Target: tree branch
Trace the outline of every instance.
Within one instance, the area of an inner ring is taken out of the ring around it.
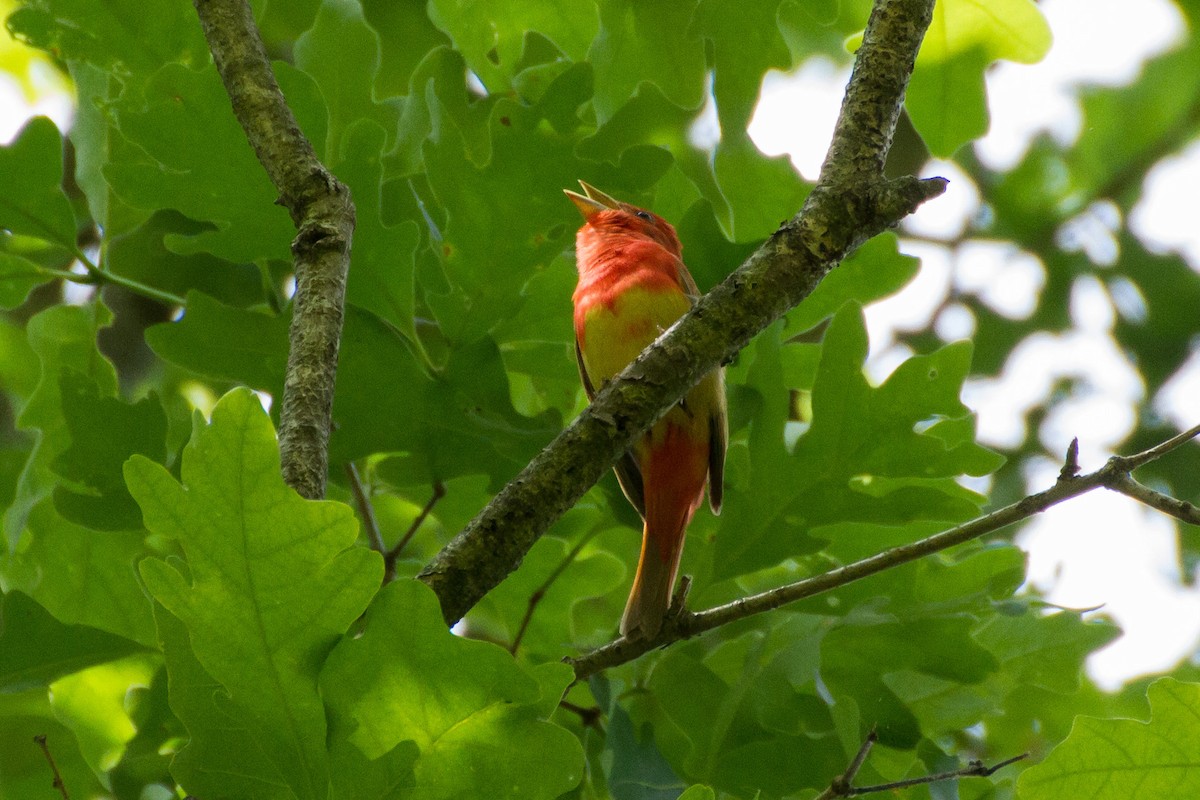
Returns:
[[[237,118],[264,169],[279,192],[281,204],[287,208],[298,231],[292,243],[296,282],[288,362],[282,401],[279,437],[283,479],[303,496],[314,500],[324,496],[328,465],[327,451],[338,353],[344,314],[344,295],[356,214],[348,189],[324,167],[290,111],[274,77],[247,0],[193,0],[207,41]]]
[[[1113,456],[1101,469],[1083,476],[1072,475],[1067,467],[1061,472],[1054,486],[989,514],[918,541],[896,547],[861,560],[799,581],[696,613],[683,611],[666,619],[662,628],[654,637],[636,640],[621,638],[576,659],[566,659],[574,668],[577,680],[582,680],[602,670],[633,660],[650,651],[741,619],[832,590],[872,575],[969,541],[1030,517],[1064,501],[1101,487],[1112,488],[1125,484],[1131,470],[1157,458],[1200,435],[1200,424],[1154,447],[1130,457]],[[1077,447],[1068,449],[1066,461],[1070,468]]]
[[[1126,473],[1115,476],[1106,486],[1111,490],[1124,494],[1149,506],[1191,525],[1200,525],[1200,509],[1191,503],[1174,498],[1156,491],[1142,484]]]
[[[757,334],[809,295],[822,278],[855,248],[945,190],[944,178],[886,180],[882,171],[913,63],[932,14],[934,0],[876,0],[858,55],[820,180],[796,217],[782,225],[764,245],[598,393],[592,404],[485,507],[435,558],[419,576],[438,594],[446,622],[455,622],[517,566],[538,537],[588,490],[624,451],[709,371],[730,359]]]

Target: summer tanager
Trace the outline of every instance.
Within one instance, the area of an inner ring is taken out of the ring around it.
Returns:
[[[659,216],[613,198],[581,181],[584,194],[565,191],[586,219],[577,235],[578,284],[573,297],[576,351],[582,382],[589,398],[594,397],[597,388],[617,374],[694,304],[700,292],[681,258],[681,245],[673,227]],[[629,639],[656,635],[669,608],[684,543],[686,528],[703,499],[707,479],[712,512],[720,511],[727,432],[723,371],[719,368],[710,373],[651,428],[614,466],[623,492],[645,521],[638,568],[619,630]]]

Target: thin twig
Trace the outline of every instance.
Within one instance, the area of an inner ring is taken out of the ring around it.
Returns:
[[[849,796],[852,791],[852,783],[866,760],[874,744],[877,740],[877,729],[873,726],[866,738],[845,772],[833,780],[830,785],[814,800],[832,800],[832,798]]]
[[[1145,451],[1128,457],[1114,456],[1100,469],[1083,476],[1065,477],[1066,467],[1051,488],[981,517],[918,541],[896,547],[818,575],[700,612],[683,612],[675,617],[666,619],[660,632],[653,637],[632,640],[621,638],[569,662],[575,668],[576,680],[582,680],[599,671],[633,660],[647,652],[732,622],[835,589],[878,573],[975,539],[1028,518],[1064,501],[1099,488],[1120,485],[1132,469],[1150,462],[1200,435],[1200,424]]]
[[[33,741],[39,745],[52,771],[54,777],[52,785],[59,790],[64,800],[70,800],[69,795],[62,777],[51,752],[48,746],[46,734],[38,734],[33,737]]]
[[[599,532],[599,528],[595,528],[587,534],[569,551],[541,585],[530,595],[525,613],[509,650],[515,656],[532,618],[533,614],[548,590],[578,556],[581,551],[595,536]]]
[[[1200,525],[1200,509],[1193,504],[1161,493],[1146,486],[1125,473],[1117,474],[1106,485],[1109,489],[1126,495],[1144,504],[1192,525]]]
[[[386,557],[387,551],[370,499],[361,480],[360,475],[354,462],[346,462],[344,466],[353,496],[370,543],[370,547]]]
[[[870,751],[878,737],[876,728],[872,727],[855,757],[842,777],[848,785],[852,783],[854,779],[869,755]]]
[[[1005,760],[989,767],[977,760],[973,760],[961,768],[931,775],[864,787],[853,787],[852,783],[866,760],[877,738],[876,731],[873,727],[845,772],[834,779],[826,789],[813,800],[832,800],[859,796],[868,794],[893,791],[918,785],[937,783],[962,777],[988,777],[1000,769],[1029,757],[1029,752]]]
[[[961,777],[988,777],[997,771],[1031,756],[1027,752],[1007,759],[991,766],[985,766],[983,762],[972,762],[963,768],[921,777],[912,777],[902,781],[894,781],[890,783],[879,783],[874,786],[853,787],[845,794],[834,794],[832,798],[856,798],[861,795],[882,792],[893,792],[897,789],[903,789],[928,783],[939,783]]]
[[[433,485],[433,492],[429,500],[413,521],[409,528],[393,548],[385,553],[385,575],[384,582],[390,582],[395,576],[395,566],[404,548],[413,537],[429,515],[436,504],[446,493],[445,485],[440,481],[436,481]]]
[[[962,777],[986,777],[990,776],[1000,769],[1029,757],[1029,752],[1010,758],[989,767],[978,761],[972,761],[966,766],[959,769],[921,777],[864,787],[851,787],[845,794],[835,794],[830,797],[854,797],[874,793],[893,791],[914,786],[941,782]]]

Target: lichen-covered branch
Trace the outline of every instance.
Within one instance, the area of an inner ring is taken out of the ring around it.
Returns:
[[[584,494],[628,447],[705,374],[729,359],[757,334],[809,295],[821,279],[863,241],[891,227],[925,201],[944,192],[944,179],[884,179],[883,166],[918,49],[933,12],[934,0],[877,0],[866,29],[820,181],[797,216],[786,223],[734,273],[699,301],[694,309],[669,329],[617,378],[598,393],[593,403],[521,472],[426,568],[420,577],[438,593],[446,622],[456,621],[515,568],[539,536]]]
[[[283,479],[303,496],[312,499],[324,497],[328,458],[328,444],[338,352],[343,322],[345,287],[356,214],[348,189],[325,168],[295,120],[273,75],[248,0],[193,0],[209,46],[237,118],[257,156],[278,192],[298,231],[292,243],[296,282],[279,436]]]
[[[1113,457],[1100,469],[1085,475],[1076,475],[1077,446],[1073,443],[1067,455],[1066,464],[1052,487],[996,511],[918,541],[896,547],[824,573],[700,612],[682,612],[668,618],[657,636],[640,640],[619,639],[571,661],[577,680],[582,680],[602,670],[633,660],[647,652],[750,616],[779,608],[789,603],[814,596],[975,539],[1031,517],[1057,504],[1102,487],[1123,491],[1132,482],[1131,471],[1200,435],[1199,425],[1150,449],[1129,457]],[[1136,499],[1172,514],[1179,503],[1169,498],[1171,507],[1164,510],[1159,502],[1127,492]]]

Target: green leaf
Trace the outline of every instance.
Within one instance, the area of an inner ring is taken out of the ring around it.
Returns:
[[[383,222],[381,203],[382,156],[384,149],[385,130],[367,119],[354,124],[346,134],[338,176],[350,186],[356,206],[356,224],[347,289],[347,301],[370,311],[398,328],[415,348],[421,346],[415,327],[415,253],[419,240],[418,226],[410,219],[391,227]]]
[[[491,94],[501,94],[510,88],[524,52],[527,32],[536,32],[550,41],[571,61],[582,60],[598,29],[597,14],[593,2],[565,5],[554,0],[529,0],[518,5],[498,0],[431,0],[427,7],[431,21],[449,36],[472,70]]]
[[[1082,97],[1084,117],[1079,142],[1065,155],[1069,174],[1069,212],[1081,211],[1100,193],[1107,197],[1129,171],[1141,172],[1147,163],[1156,162],[1172,150],[1186,146],[1194,129],[1193,111],[1200,95],[1200,43],[1189,37],[1182,46],[1148,63],[1142,79],[1135,84],[1119,88],[1095,89]],[[1134,190],[1129,198],[1113,197],[1131,205],[1138,193]]]
[[[360,120],[372,120],[377,124],[383,137],[394,137],[400,110],[394,102],[378,103],[374,99],[373,84],[380,65],[380,43],[378,35],[365,21],[362,8],[356,0],[324,0],[312,27],[297,40],[295,46],[295,66],[312,78],[320,89],[328,115],[328,134],[322,159],[327,167],[336,170],[347,155],[348,146],[347,137],[352,126]],[[356,206],[360,195],[355,191]]]
[[[645,731],[639,736],[627,711],[617,702],[610,681],[601,673],[589,679],[589,686],[599,705],[607,713],[608,721],[603,742],[603,763],[607,768],[605,777],[607,786],[613,797],[622,800],[672,800],[683,783],[655,745],[654,738]]]
[[[50,493],[57,480],[50,469],[50,464],[70,444],[70,434],[63,416],[59,377],[64,367],[77,370],[95,379],[103,394],[114,394],[116,389],[116,375],[111,363],[99,353],[95,341],[98,330],[110,321],[111,315],[103,305],[97,304],[91,307],[57,306],[42,311],[29,320],[26,330],[28,341],[40,364],[40,375],[37,386],[19,415],[17,423],[22,430],[38,431],[39,435],[18,483],[13,504],[5,511],[4,530],[10,550],[14,549],[31,509]]]
[[[747,137],[735,137],[731,135],[723,138],[714,155],[714,170],[720,189],[732,212],[728,232],[732,240],[742,242],[762,239],[774,232],[782,222],[792,218],[799,210],[811,187],[803,180],[787,156],[769,158],[762,155]]]
[[[1050,28],[1040,9],[1030,0],[943,0],[935,5],[933,18],[922,45],[919,60],[942,61],[974,49],[983,49],[988,61],[1000,59],[1030,64],[1040,61],[1049,50],[1052,40]]]
[[[106,237],[113,240],[136,227],[149,215],[146,211],[130,207],[114,194],[103,173],[106,164],[135,157],[136,148],[121,136],[109,111],[110,104],[124,91],[125,84],[99,67],[86,61],[69,61],[68,65],[78,98],[76,113],[68,135],[74,148],[75,164],[75,181],[83,192],[92,218]]]
[[[190,291],[201,292],[224,303],[241,307],[255,306],[265,302],[262,273],[251,264],[235,264],[204,252],[185,254],[171,252],[167,243],[184,240],[211,230],[211,225],[193,221],[175,211],[159,210],[124,235],[111,236],[105,266],[107,271],[183,297]]]
[[[40,266],[34,261],[12,253],[0,251],[0,309],[12,309],[24,303],[30,292],[37,286],[49,281],[50,277],[41,272]],[[0,247],[7,247],[10,237],[5,236],[0,239]]]
[[[990,62],[987,52],[977,47],[946,58],[921,62],[911,77],[905,98],[905,105],[912,123],[932,155],[948,159],[963,145],[984,135],[988,131],[989,121],[983,72]]]
[[[140,0],[107,0],[99,4],[91,0],[33,0],[25,3],[9,17],[8,26],[13,33],[31,45],[48,51],[65,60],[80,60],[116,73],[147,75],[165,63],[179,61],[196,65],[208,60],[208,52],[193,7],[185,0],[158,0],[151,14]]]
[[[722,0],[699,0],[692,30],[711,40],[713,55],[713,91],[721,128],[726,135],[735,136],[737,132],[745,131],[757,100],[763,75],[770,69],[788,69],[791,65],[791,53],[780,32],[777,19],[780,0],[750,0],[738,3],[729,3]]]
[[[1057,693],[1069,693],[1078,690],[1086,656],[1120,636],[1120,630],[1111,622],[1104,620],[1083,621],[1079,613],[1064,611],[1050,615],[1043,615],[1032,609],[1021,615],[998,615],[987,621],[976,634],[976,640],[991,651],[1004,664],[1004,676],[1015,685],[1037,686]]]
[[[788,648],[773,653],[765,631],[753,631],[706,652],[701,645],[674,647],[655,664],[647,686],[656,702],[655,739],[682,777],[746,797],[761,792],[774,796],[790,795],[803,786],[818,787],[845,765],[845,756],[832,732],[825,703],[816,696],[812,670],[800,678],[791,666],[798,653]],[[780,731],[761,713],[775,704],[775,720],[793,715],[795,731]],[[804,744],[805,759],[787,759],[783,754]],[[683,749],[670,741],[676,736],[683,740]],[[775,769],[763,770],[762,764],[775,764]]]
[[[851,303],[838,312],[827,330],[812,390],[812,421],[790,454],[783,439],[788,412],[785,360],[805,354],[802,347],[778,345],[778,334],[756,340],[744,390],[738,390],[739,373],[731,373],[731,406],[748,403],[754,415],[749,436],[750,472],[744,475],[730,469],[726,497],[731,514],[723,517],[711,558],[717,579],[775,565],[784,559],[817,549],[810,532],[820,525],[855,521],[909,526],[919,520],[957,522],[975,515],[984,499],[960,487],[954,479],[959,474],[984,474],[998,467],[1001,460],[960,433],[948,438],[936,429],[939,421],[970,419],[958,396],[969,367],[970,345],[963,341],[906,361],[879,387],[870,387],[861,369],[867,353],[866,333],[859,309]]]
[[[446,300],[428,297],[445,335],[453,341],[472,341],[490,330],[497,322],[515,313],[514,300],[533,270],[560,253],[579,214],[562,196],[563,188],[574,185],[579,175],[573,142],[541,124],[559,92],[575,93],[581,75],[571,70],[555,81],[537,105],[527,106],[504,98],[496,101],[488,123],[492,144],[490,158],[484,166],[476,166],[460,138],[446,135],[423,151],[430,185],[447,218],[439,248],[442,268],[453,292]]]
[[[51,706],[56,717],[73,732],[85,759],[99,778],[104,777],[121,759],[127,743],[133,739],[137,732],[126,703],[132,689],[149,684],[161,663],[158,655],[143,654],[108,663],[96,665],[61,678],[50,686]]]
[[[159,463],[166,461],[167,418],[157,397],[153,395],[133,404],[127,404],[117,398],[103,397],[95,380],[67,368],[60,379],[63,415],[70,433],[71,445],[54,459],[50,467],[61,476],[80,485],[83,491],[77,491],[65,485],[56,487],[54,493],[55,506],[67,520],[102,530],[126,530],[139,528],[141,523],[140,511],[125,487],[122,466],[131,455],[140,454]]]
[[[588,52],[588,59],[596,72],[596,89],[593,101],[598,124],[603,124],[634,95],[644,81],[655,83],[670,103],[696,112],[703,102],[705,94],[706,68],[704,41],[689,29],[694,10],[690,3],[640,3],[629,0],[611,0],[599,4],[600,29]]]
[[[523,559],[521,569],[514,572],[490,593],[472,612],[472,621],[480,620],[482,614],[495,618],[503,625],[504,640],[511,642],[519,630],[531,600],[547,580],[559,570],[553,583],[539,594],[519,651],[524,657],[549,661],[561,656],[562,643],[567,641],[598,646],[611,639],[613,622],[620,613],[616,606],[626,574],[625,565],[610,553],[598,548],[585,548],[570,561],[566,560],[572,548],[561,537],[588,536],[588,528],[611,524],[594,509],[576,507],[552,528],[556,536],[542,536]],[[601,629],[580,629],[574,612],[577,605],[594,603],[605,598],[613,598],[608,623]]]
[[[141,649],[137,643],[87,626],[63,624],[28,596],[20,592],[9,592],[0,599],[0,694],[9,694],[35,687],[43,687],[64,676],[95,665],[119,659]]]
[[[885,683],[882,677],[889,673],[908,670],[959,683],[979,683],[996,670],[998,663],[992,655],[970,637],[975,620],[963,615],[917,619],[903,622],[879,621],[850,622],[829,632],[822,642],[821,676],[835,694],[854,698],[863,718],[877,727],[881,743],[894,747],[911,748],[920,740],[921,733],[916,717]]]
[[[1097,800],[1146,800],[1165,797],[1188,797],[1200,793],[1200,745],[1196,709],[1200,707],[1200,685],[1164,678],[1152,683],[1147,691],[1152,711],[1150,721],[1078,717],[1068,738],[1051,752],[1043,762],[1024,771],[1018,783],[1019,796],[1024,800],[1045,800],[1069,797],[1085,797]]]
[[[68,521],[59,514],[50,500],[46,499],[33,507],[27,518],[27,538],[20,549],[0,557],[0,566],[8,589],[23,591],[65,624],[87,625],[147,645],[154,643],[150,603],[137,578],[135,564],[151,551],[145,541],[145,531],[96,531]]]
[[[1030,64],[1041,60],[1050,48],[1051,32],[1042,12],[1029,0],[1002,0],[996,3],[977,0],[943,0],[935,6],[933,19],[924,40],[906,96],[906,106],[913,124],[933,155],[947,159],[964,144],[987,133],[988,121],[983,72],[993,61],[1002,59]]]
[[[62,800],[62,793],[52,785],[53,775],[49,770],[45,755],[33,738],[44,735],[65,785],[65,790],[70,798],[102,797],[110,791],[97,777],[83,757],[73,732],[56,719],[50,707],[50,699],[46,689],[41,688],[14,694],[0,693],[0,746],[5,754],[3,772],[0,776],[0,795],[9,800]]]
[[[281,393],[286,369],[289,318],[227,306],[200,292],[189,292],[183,317],[175,322],[159,324],[148,329],[145,335],[147,343],[160,358],[201,374],[241,382],[277,395]]]
[[[14,234],[22,234],[51,242],[71,252],[75,251],[76,226],[71,206],[61,186],[63,178],[63,143],[55,124],[45,117],[35,117],[23,127],[11,144],[0,147],[0,182],[6,187],[0,195],[0,227]]]
[[[350,508],[337,503],[304,500],[282,483],[275,435],[258,399],[249,390],[234,390],[214,408],[212,422],[196,432],[183,453],[182,486],[164,468],[138,455],[125,464],[126,479],[151,531],[177,540],[187,559],[186,567],[151,558],[141,563],[142,576],[154,597],[185,624],[198,662],[229,693],[230,703],[243,714],[265,754],[300,799],[325,797],[329,779],[323,708],[317,691],[316,672],[326,652],[366,606],[383,576],[379,554],[354,546],[358,529]]]
[[[459,638],[447,631],[434,593],[418,581],[399,580],[385,587],[371,606],[361,636],[344,639],[330,655],[321,677],[321,688],[333,715],[335,735],[340,730],[369,760],[384,756],[405,741],[414,741],[421,752],[415,766],[417,787],[411,797],[428,798],[518,797],[525,798],[554,798],[575,786],[582,777],[582,753],[577,739],[566,731],[544,720],[572,679],[567,666],[553,662],[527,671],[496,645]]]
[[[102,172],[114,190],[129,205],[148,210],[171,208],[195,220],[213,223],[215,228],[192,235],[170,237],[168,247],[189,254],[203,249],[229,261],[242,262],[271,258],[290,260],[289,245],[296,232],[285,209],[275,203],[278,194],[258,162],[230,108],[229,99],[214,67],[196,71],[171,63],[155,73],[147,83],[143,98],[125,92],[114,106],[120,134],[141,148],[140,154],[110,162]],[[286,65],[277,65],[276,76],[299,123],[319,152],[324,147],[326,115],[318,90],[310,78]]]
[[[450,40],[429,21],[424,4],[397,3],[392,0],[362,0],[363,13],[366,20],[377,33],[380,40],[381,61],[375,84],[377,95],[383,97],[406,94],[409,89],[409,81],[418,64],[434,49],[448,44]]]
[[[787,315],[788,329],[798,332],[807,331],[837,311],[848,301],[852,300],[864,305],[897,292],[918,275],[920,264],[919,259],[899,253],[898,240],[892,233],[871,238],[828,274],[817,286],[812,293]]]
[[[294,800],[297,796],[261,743],[254,723],[243,710],[230,701],[228,689],[212,677],[196,658],[185,624],[156,603],[154,610],[159,645],[163,651],[169,678],[168,689],[170,708],[186,728],[189,739],[172,760],[171,773],[188,791],[200,796],[228,797],[232,800]]]

